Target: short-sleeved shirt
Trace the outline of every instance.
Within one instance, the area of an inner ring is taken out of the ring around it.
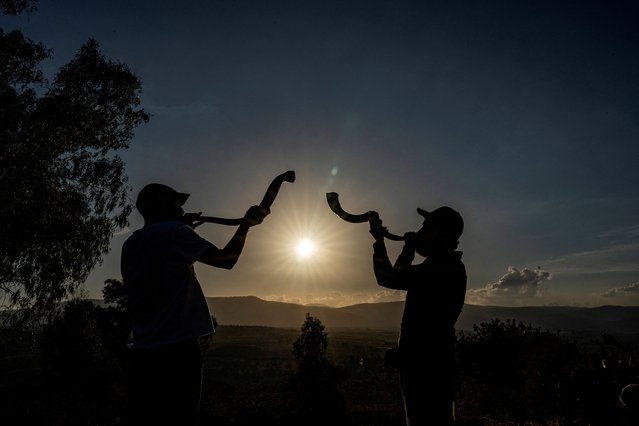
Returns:
[[[159,222],[144,227],[134,232],[125,242],[122,249],[121,264],[121,271],[132,318],[133,347],[137,349],[149,349],[197,338],[214,332],[213,324],[207,304],[194,270],[194,263],[212,244],[198,235],[190,227],[180,222]]]

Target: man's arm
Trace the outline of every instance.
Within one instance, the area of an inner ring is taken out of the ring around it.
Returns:
[[[411,265],[415,257],[415,249],[414,242],[416,234],[412,232],[405,233],[403,238],[405,243],[400,254],[396,260],[394,267],[406,267]]]
[[[270,211],[260,206],[252,206],[246,213],[241,223],[233,236],[222,250],[212,245],[198,258],[198,261],[216,267],[227,269],[232,269],[237,262],[243,249],[248,231],[251,227],[261,223]]]
[[[391,289],[402,290],[407,290],[409,282],[408,277],[408,267],[393,267],[388,256],[384,240],[384,233],[385,229],[382,225],[382,221],[378,218],[374,218],[370,220],[370,232],[376,240],[373,246],[374,251],[373,256],[373,265],[374,271],[378,285]],[[406,261],[410,257],[410,253],[406,253],[402,261]],[[409,267],[412,259],[410,259],[407,263]],[[397,261],[400,262],[401,254]],[[414,259],[414,249],[412,256]]]

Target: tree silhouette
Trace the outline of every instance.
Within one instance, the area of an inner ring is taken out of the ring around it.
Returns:
[[[26,9],[29,11],[34,11],[37,7],[38,0],[0,0],[0,10],[2,10],[4,14],[9,15],[17,15],[21,13]]]
[[[125,370],[128,366],[129,355],[126,343],[131,327],[130,315],[126,307],[126,296],[122,280],[107,279],[103,291],[103,296],[107,306],[101,307],[86,299],[75,299],[60,305],[60,314],[50,320],[43,328],[42,336],[39,340],[39,347],[46,380],[45,385],[51,395],[48,404],[47,411],[56,419],[48,419],[49,424],[111,424],[124,411]]]
[[[338,385],[346,379],[345,371],[333,365],[330,361],[327,354],[328,342],[328,335],[319,318],[314,317],[307,313],[306,318],[301,328],[301,333],[293,345],[293,353],[297,361],[298,368],[289,381],[287,387],[289,403],[288,411],[291,424],[321,425],[332,424],[348,425],[346,401]]]
[[[461,396],[459,400],[463,411],[477,415],[489,415],[496,418],[511,421],[537,420],[546,421],[558,415],[560,406],[559,384],[575,364],[580,355],[576,343],[563,338],[560,334],[542,330],[513,320],[503,321],[495,319],[490,322],[476,325],[471,333],[461,332],[457,340],[458,370],[461,386]]]
[[[137,126],[149,118],[140,106],[141,83],[126,65],[105,59],[96,41],[90,38],[70,62],[61,68],[51,83],[45,80],[39,65],[52,54],[41,44],[28,39],[19,31],[5,32],[0,28],[0,193],[3,201],[0,205],[0,307],[23,308],[12,312],[30,313],[32,319],[53,313],[55,304],[76,291],[109,248],[110,239],[114,232],[126,225],[131,208],[128,196],[129,189],[123,161],[115,152],[127,148]],[[15,14],[30,6],[32,10],[36,2],[13,0],[0,3],[3,14]]]
[[[65,303],[61,313],[45,325],[39,343],[45,381],[47,424],[54,425],[91,424],[97,425],[110,423],[123,409],[123,402],[119,395],[124,386],[122,361],[120,355],[112,351],[114,344],[110,339],[114,334],[113,325],[106,311],[87,300],[77,299]],[[119,346],[124,348],[124,341],[120,341]]]
[[[127,301],[125,288],[121,280],[113,279],[108,279],[104,281],[105,285],[102,291],[103,295],[103,299],[105,303],[112,305],[116,308],[120,310],[125,310],[127,305]]]
[[[131,331],[132,321],[130,313],[127,307],[126,291],[122,281],[115,279],[106,279],[104,287],[102,291],[104,301],[107,305],[103,308],[97,309],[99,327],[101,331],[103,342],[108,351],[116,357],[121,365],[123,365],[127,354],[126,344]]]
[[[316,371],[326,369],[329,365],[327,353],[328,341],[328,335],[325,331],[325,327],[318,318],[314,317],[307,312],[305,321],[302,326],[300,335],[293,344],[293,353],[297,362],[300,371]]]

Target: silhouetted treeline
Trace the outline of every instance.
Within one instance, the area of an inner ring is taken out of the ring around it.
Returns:
[[[391,331],[325,329],[320,319],[309,315],[300,329],[220,326],[210,345],[203,352],[205,372],[200,424],[232,425],[267,424],[339,424],[402,425],[403,414],[393,358],[396,333]],[[123,425],[127,392],[125,374],[127,363],[126,337],[128,333],[126,313],[118,303],[118,281],[107,283],[110,305],[100,307],[84,299],[67,303],[59,316],[45,327],[22,332],[22,339],[3,347],[0,353],[0,409],[3,413],[3,424],[101,425]],[[472,332],[459,333],[457,341],[458,385],[457,413],[461,420],[491,419],[484,424],[516,423],[550,424],[588,414],[575,404],[576,384],[586,390],[587,382],[577,382],[597,369],[602,359],[625,358],[619,351],[598,342],[598,336],[579,343],[562,335],[512,321],[494,321],[477,325]]]

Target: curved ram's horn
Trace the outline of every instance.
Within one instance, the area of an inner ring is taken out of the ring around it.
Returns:
[[[352,214],[344,211],[339,202],[339,195],[334,192],[326,193],[327,201],[331,210],[342,219],[351,223],[361,223],[368,222],[373,215],[378,216],[377,212],[371,211],[361,214]],[[404,241],[403,237],[391,233],[387,231],[385,231],[384,237],[394,241]]]
[[[261,207],[269,209],[273,203],[283,182],[294,182],[296,177],[294,171],[290,170],[279,175],[272,180],[260,204]],[[227,225],[238,225],[242,222],[243,218],[224,218],[208,216],[198,216],[194,218],[195,226],[198,226],[203,223],[213,223]]]

